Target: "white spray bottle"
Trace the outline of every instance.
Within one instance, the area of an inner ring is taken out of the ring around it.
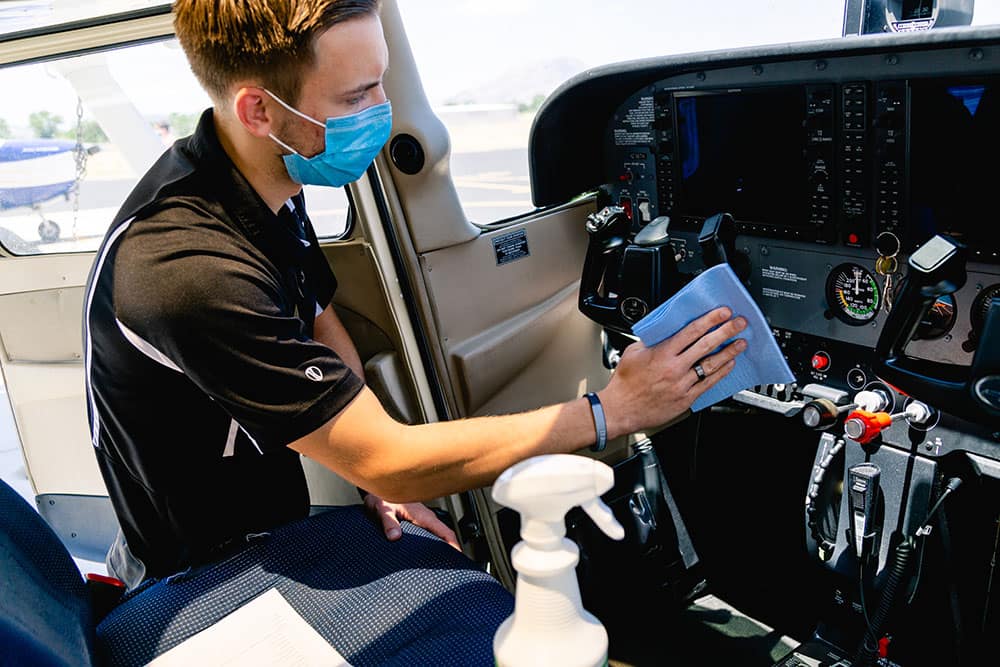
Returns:
[[[578,455],[554,454],[533,457],[512,466],[502,473],[493,485],[492,493],[494,500],[521,513],[521,540],[512,550],[512,563],[518,573],[513,614],[504,621],[495,633],[493,647],[497,667],[551,666],[570,667],[602,667],[608,663],[608,638],[606,630],[597,618],[583,608],[575,570],[579,557],[579,547],[566,537],[565,514],[577,504],[611,538],[621,540],[625,531],[600,497],[614,485],[613,469],[598,460]]]

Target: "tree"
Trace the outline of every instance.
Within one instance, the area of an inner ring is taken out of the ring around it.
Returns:
[[[83,120],[80,126],[80,140],[85,143],[104,143],[109,141],[99,123],[93,120]],[[77,133],[76,128],[72,128],[61,133],[61,137],[75,141],[77,138]]]
[[[38,138],[53,138],[59,133],[61,125],[63,121],[62,117],[54,114],[48,111],[37,111],[29,114],[29,124]]]
[[[5,119],[0,118],[0,139],[10,138],[12,135],[9,125]]]

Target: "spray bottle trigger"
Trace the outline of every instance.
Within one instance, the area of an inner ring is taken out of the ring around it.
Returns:
[[[601,530],[612,539],[619,540],[623,539],[625,534],[623,526],[618,522],[610,508],[599,498],[594,498],[579,505]]]

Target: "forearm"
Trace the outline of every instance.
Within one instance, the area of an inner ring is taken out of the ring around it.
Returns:
[[[356,485],[392,502],[423,501],[490,484],[509,466],[531,456],[552,453],[570,453],[593,444],[596,433],[588,402],[584,398],[519,414],[483,417],[411,426],[394,421],[384,411],[370,390],[364,387],[348,408],[318,431],[289,445],[294,449],[324,465]]]
[[[505,469],[526,458],[544,454],[571,453],[591,445],[597,440],[589,403],[582,398],[565,403],[518,414],[472,418],[451,422],[435,423],[404,427],[408,454],[385,479],[386,485],[385,493],[398,494],[407,500],[424,500],[492,484]]]

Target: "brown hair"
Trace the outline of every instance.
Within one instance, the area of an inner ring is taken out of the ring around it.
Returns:
[[[334,25],[358,17],[377,13],[380,0],[176,0],[173,5],[175,32],[196,77],[216,103],[225,99],[231,85],[240,80],[254,79],[293,106],[297,102],[303,75],[315,62],[314,39]]]

